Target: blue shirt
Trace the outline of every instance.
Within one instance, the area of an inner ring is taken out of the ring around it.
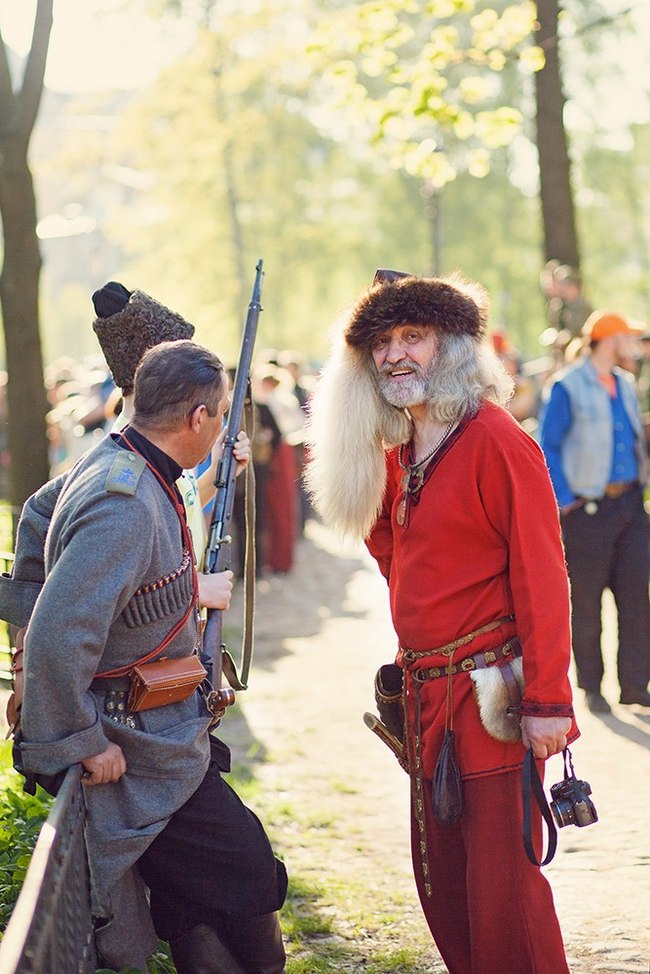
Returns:
[[[545,455],[556,497],[560,508],[577,500],[566,479],[562,464],[562,446],[565,437],[571,427],[573,421],[569,394],[559,381],[553,385],[549,400],[545,407],[541,432],[541,446]],[[610,397],[610,404],[613,426],[613,442],[609,482],[638,480],[638,463],[635,451],[635,434],[622,402],[619,377],[615,376],[617,393],[615,397]]]

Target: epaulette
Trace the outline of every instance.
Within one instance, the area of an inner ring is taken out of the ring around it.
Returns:
[[[132,496],[134,495],[139,481],[146,464],[143,457],[130,451],[123,450],[117,455],[106,478],[105,490],[109,492]]]

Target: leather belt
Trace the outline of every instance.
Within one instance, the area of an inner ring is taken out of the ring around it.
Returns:
[[[638,481],[629,481],[627,482],[611,482],[605,487],[604,496],[615,499],[618,498],[632,489],[638,486]]]
[[[418,651],[400,646],[400,650],[401,658],[407,665],[425,657],[441,654],[449,657],[459,648],[473,641],[476,637],[490,632],[509,622],[514,621],[514,616],[510,615],[492,621],[471,632],[464,635],[451,642],[439,647]]]
[[[112,690],[121,691],[130,689],[130,676],[118,677],[94,678],[90,686],[90,690],[94,692],[108,692]]]
[[[475,670],[498,664],[504,661],[509,661],[522,655],[521,645],[517,637],[513,637],[500,646],[468,656],[458,663],[442,667],[422,668],[412,670],[411,675],[414,682],[422,684],[426,681],[452,675],[463,672],[471,672]]]

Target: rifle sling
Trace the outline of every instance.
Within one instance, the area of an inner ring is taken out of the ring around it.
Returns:
[[[238,673],[236,665],[229,651],[222,647],[221,659],[223,671],[230,686],[235,690],[247,690],[253,651],[253,640],[255,601],[256,562],[255,525],[256,510],[255,505],[255,476],[252,457],[244,473],[245,480],[244,491],[246,542],[244,561],[244,613],[241,655],[241,673]],[[246,401],[244,411],[244,425],[252,442],[254,435],[254,413],[250,394]]]

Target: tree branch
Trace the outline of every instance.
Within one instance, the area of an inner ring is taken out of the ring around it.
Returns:
[[[12,83],[5,43],[0,31],[0,133],[4,130],[10,119],[13,101]]]
[[[53,19],[53,0],[38,0],[32,37],[32,42],[23,79],[22,86],[16,98],[16,114],[13,128],[15,134],[21,135],[26,142],[29,138],[35,123],[42,95],[49,42]]]

